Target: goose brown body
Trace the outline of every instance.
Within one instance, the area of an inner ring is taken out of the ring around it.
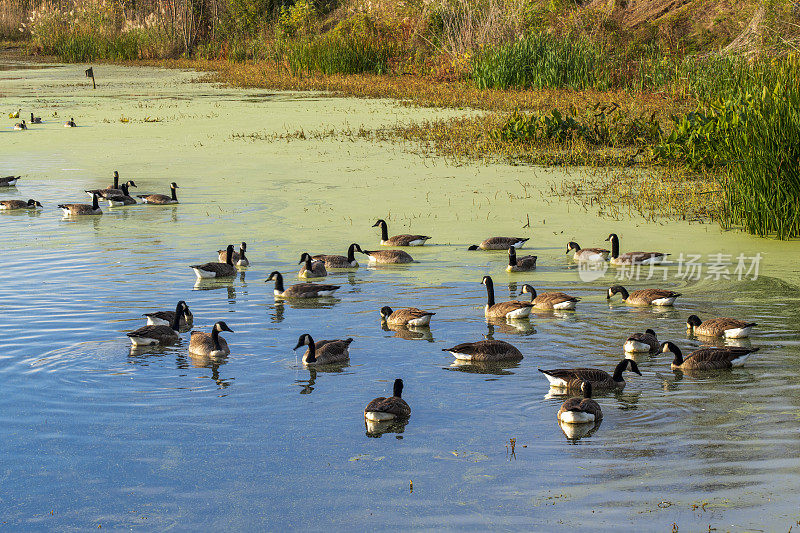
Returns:
[[[609,288],[607,292],[607,299],[611,299],[617,293],[621,294],[623,301],[629,305],[638,306],[648,306],[652,305],[661,306],[672,306],[674,302],[681,294],[670,290],[653,288],[649,289],[636,290],[630,293],[622,286],[617,285]]]
[[[312,258],[306,251],[301,256],[300,263],[298,263],[303,265],[298,273],[298,277],[303,278],[319,278],[327,276],[327,272],[324,261],[314,260]]]
[[[668,254],[660,252],[643,252],[639,251],[620,254],[619,249],[619,239],[617,235],[613,233],[605,240],[611,242],[612,246],[611,258],[610,263],[614,265],[621,265],[659,263],[663,261]]]
[[[411,413],[411,408],[402,398],[403,383],[401,379],[396,379],[393,388],[393,396],[389,397],[379,397],[374,399],[368,404],[364,410],[364,415],[368,420],[379,421],[391,420],[397,418],[405,419],[409,417]]]
[[[103,213],[99,206],[98,200],[98,196],[94,193],[92,204],[61,204],[57,205],[63,210],[65,216],[102,215]]]
[[[680,350],[676,345],[670,342],[664,342],[660,351],[665,353],[670,352],[676,356],[671,364],[671,369],[690,370],[705,370],[728,369],[743,366],[750,354],[756,352],[760,348],[724,347],[702,347],[692,352],[684,359]]]
[[[369,257],[370,262],[389,264],[401,264],[410,263],[414,261],[412,256],[403,250],[377,250],[373,251],[365,250],[361,252]]]
[[[387,225],[385,221],[380,218],[372,227],[380,227],[381,231],[381,240],[380,244],[386,246],[422,246],[424,243],[432,237],[428,236],[415,234],[402,234],[389,237]]]
[[[551,387],[566,389],[575,389],[580,390],[583,382],[589,382],[593,389],[599,390],[604,389],[621,389],[625,387],[626,383],[623,377],[623,372],[630,366],[631,371],[641,376],[641,374],[636,363],[629,359],[622,359],[617,365],[612,375],[602,369],[588,368],[556,369],[548,370],[539,369],[547,378]]]
[[[565,401],[558,412],[557,417],[561,422],[573,424],[588,423],[595,423],[602,420],[602,411],[598,403],[591,398],[592,391],[591,384],[587,382],[583,382],[581,389],[583,392],[583,397],[574,397]]]
[[[517,257],[515,249],[513,246],[508,249],[509,258],[509,262],[506,268],[507,272],[527,272],[536,269],[537,256],[529,255]]]
[[[462,360],[492,362],[493,361],[518,361],[523,359],[522,353],[515,347],[509,343],[501,340],[480,340],[482,341],[462,343],[451,348],[441,350],[452,353],[458,359]]]
[[[192,331],[190,338],[189,351],[194,354],[198,355],[216,357],[229,355],[230,351],[229,347],[225,339],[219,336],[219,332],[226,331],[233,332],[224,321],[219,321],[214,324],[210,333],[199,331]]]
[[[517,248],[521,247],[529,238],[495,236],[486,239],[477,245],[473,245],[468,248],[470,250],[475,250],[479,249],[484,250],[506,250],[512,247]]]
[[[487,303],[484,309],[486,318],[499,318],[516,319],[528,317],[533,306],[532,302],[523,302],[517,300],[495,303],[495,298],[493,286],[493,279],[489,276],[484,276],[482,283],[486,286],[487,294]]]
[[[610,253],[609,250],[602,248],[582,248],[575,242],[568,242],[566,253],[568,254],[574,249],[573,260],[580,262],[581,261],[603,261],[607,260]]]
[[[651,329],[647,329],[644,333],[635,333],[628,337],[628,338],[622,347],[626,353],[657,353],[660,347],[660,343],[657,338],[655,331]]]
[[[574,297],[561,292],[546,292],[538,294],[534,288],[528,284],[524,284],[520,294],[527,293],[531,295],[531,302],[535,308],[542,310],[566,310],[575,309],[576,305],[580,298]]]
[[[302,362],[306,365],[316,365],[339,364],[349,361],[349,345],[353,342],[352,338],[343,339],[313,341],[312,337],[308,334],[304,334],[299,337],[295,350],[305,345],[307,348],[302,358]]]
[[[324,266],[328,269],[345,269],[358,268],[359,264],[356,260],[354,255],[355,251],[362,252],[362,250],[357,243],[353,243],[349,246],[347,256],[339,255],[335,255],[321,254],[313,256],[312,259],[318,261],[324,261]]]
[[[190,266],[195,272],[198,278],[212,278],[233,277],[237,272],[232,263],[233,245],[228,245],[227,250],[225,263],[217,262],[210,262],[198,265],[192,265]]]
[[[30,209],[34,209],[41,208],[42,204],[35,200],[31,199],[26,201],[20,200],[6,200],[0,201],[0,209],[5,210]]]
[[[172,182],[170,186],[171,196],[162,194],[140,195],[136,196],[141,199],[143,203],[156,205],[179,204],[176,193],[176,189],[179,188],[175,182]]]
[[[687,328],[697,336],[736,338],[743,338],[749,336],[751,329],[757,325],[755,322],[746,322],[742,320],[727,317],[723,317],[702,321],[695,315],[691,315],[687,321]]]
[[[437,313],[424,311],[417,308],[404,308],[393,310],[387,306],[380,309],[381,317],[390,325],[407,325],[420,327],[428,325],[432,316]]]
[[[341,287],[337,285],[333,285],[314,283],[300,283],[292,285],[288,289],[284,289],[283,277],[280,272],[274,271],[266,281],[275,281],[274,296],[281,298],[312,298],[332,296],[334,292]]]

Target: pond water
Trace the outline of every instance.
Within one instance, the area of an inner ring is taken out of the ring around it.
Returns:
[[[504,165],[453,164],[414,152],[413,146],[323,139],[267,142],[239,135],[370,127],[447,116],[454,111],[410,108],[388,101],[232,89],[201,82],[195,72],[95,65],[98,88],[93,90],[81,64],[49,69],[8,69],[0,72],[0,175],[23,175],[16,188],[0,189],[0,199],[35,198],[46,206],[40,213],[0,213],[5,256],[0,337],[0,415],[2,523],[14,529],[204,529],[549,529],[561,524],[577,529],[742,529],[787,530],[800,521],[796,495],[800,487],[800,265],[799,243],[764,240],[709,224],[610,218],[548,195],[548,183],[569,177],[563,171]],[[701,344],[685,335],[685,319],[693,312],[703,318],[734,316],[759,323],[749,343],[760,348],[744,368],[697,377],[670,371],[670,354],[638,358],[642,377],[630,374],[624,392],[597,396],[606,416],[593,434],[568,440],[554,417],[564,397],[548,396],[548,383],[536,369],[581,365],[611,369],[623,356],[621,346],[629,334],[650,327],[685,349]],[[387,218],[390,232],[433,235],[429,245],[409,250],[418,262],[407,266],[331,274],[326,281],[342,285],[335,298],[318,302],[276,303],[265,277],[279,269],[292,284],[301,252],[343,254],[350,242],[377,248],[377,218]],[[142,312],[173,308],[179,298],[187,301],[201,330],[222,319],[236,332],[225,334],[233,352],[228,359],[211,363],[189,355],[187,334],[177,346],[132,351],[125,333],[143,325]],[[624,248],[670,251],[675,262],[654,279],[618,280],[615,268],[596,280],[580,274],[564,252],[569,240],[596,247],[613,231]],[[529,325],[487,324],[483,316],[485,274],[493,275],[499,300],[514,297],[522,283],[582,297],[576,312],[533,314]],[[87,201],[83,189],[108,186],[113,171],[138,183],[134,193],[166,192],[177,181],[180,205],[105,209],[105,215],[64,222],[56,204]],[[401,376],[412,415],[402,431],[368,436],[361,411],[372,398],[391,394],[391,383]],[[457,366],[443,348],[489,336],[513,343],[526,357],[519,363],[499,367]],[[315,370],[303,368],[292,349],[305,331],[317,338],[354,338],[349,366]],[[214,259],[217,249],[246,240],[252,266],[231,281],[197,284],[189,265]],[[494,234],[531,237],[523,251],[540,257],[534,273],[507,274],[505,252],[467,252],[466,247]],[[631,289],[660,286],[682,292],[674,309],[637,309],[605,298],[605,288],[619,282]],[[429,331],[411,335],[381,329],[378,311],[383,305],[418,307],[436,312]],[[7,113],[17,109],[43,117],[45,124],[17,133]],[[757,279],[737,279],[738,254],[761,257]],[[700,256],[701,279],[686,279],[680,254]],[[713,268],[727,262],[731,279],[717,278]],[[61,127],[72,116],[79,128]]]

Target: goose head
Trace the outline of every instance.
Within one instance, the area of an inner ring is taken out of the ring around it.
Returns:
[[[213,329],[214,330],[218,332],[226,331],[231,332],[235,332],[223,321],[219,321],[214,324]]]
[[[570,241],[567,245],[566,254],[568,254],[572,251],[578,251],[581,249],[579,245],[575,242],[574,241]]]
[[[581,385],[581,390],[583,394],[584,398],[591,398],[592,394],[592,388],[590,382],[586,381],[583,381]]]
[[[618,237],[615,233],[611,233],[605,240],[606,241],[614,242],[619,240]]]
[[[393,312],[392,308],[388,306],[385,306],[380,309],[380,314],[383,319],[387,319]]]
[[[309,334],[306,333],[301,335],[298,339],[297,344],[294,349],[295,351],[303,346],[311,346],[315,343],[312,338]]]
[[[692,329],[702,324],[702,322],[697,315],[690,315],[687,320],[687,329]]]
[[[41,203],[33,199],[29,199],[27,202],[28,207],[43,207]]]

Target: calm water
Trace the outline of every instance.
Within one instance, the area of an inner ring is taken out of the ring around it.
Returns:
[[[547,184],[565,177],[558,171],[497,165],[454,165],[417,155],[407,146],[316,140],[277,142],[242,140],[239,134],[382,125],[448,115],[446,111],[412,109],[394,103],[235,90],[196,82],[196,73],[105,66],[95,68],[99,87],[92,92],[80,66],[0,72],[0,175],[23,174],[18,187],[0,191],[0,198],[36,198],[47,207],[39,214],[0,213],[5,256],[0,341],[1,522],[14,530],[61,529],[351,529],[376,528],[551,529],[557,524],[590,530],[649,529],[787,530],[800,520],[800,377],[799,244],[761,240],[711,225],[610,219],[546,196]],[[750,342],[762,348],[743,369],[699,377],[670,372],[668,355],[638,358],[643,377],[631,375],[625,392],[598,397],[606,416],[593,435],[569,441],[554,418],[563,397],[548,397],[548,385],[536,368],[591,366],[613,369],[626,336],[649,327],[685,348],[700,344],[685,337],[685,319],[690,314],[748,318],[760,324]],[[612,230],[620,235],[623,247],[702,255],[701,280],[680,279],[677,265],[669,267],[666,281],[624,281],[629,288],[664,286],[684,293],[675,309],[643,310],[605,301],[604,289],[617,282],[614,270],[597,280],[583,282],[564,252],[567,241],[597,246]],[[343,288],[329,301],[277,304],[265,279],[272,270],[282,270],[291,284],[301,252],[344,253],[350,241],[377,248],[376,218],[388,218],[391,233],[418,232],[433,235],[432,245],[410,250],[418,262],[406,267],[361,269],[327,278]],[[190,356],[187,335],[177,347],[131,351],[125,332],[143,325],[142,312],[173,308],[179,298],[188,301],[200,329],[224,318],[235,332],[225,334],[234,353],[215,364]],[[528,327],[486,326],[482,275],[492,274],[501,300],[527,281],[541,290],[563,290],[582,298],[576,313],[534,315]],[[169,181],[178,181],[180,206],[134,206],[75,221],[62,221],[58,203],[86,200],[82,189],[106,186],[114,169],[140,186],[135,192],[167,192]],[[368,436],[361,411],[371,398],[388,394],[394,378],[402,376],[412,417],[401,433]],[[455,367],[445,348],[488,335],[514,343],[526,356],[519,365]],[[354,338],[349,367],[307,371],[291,349],[304,331],[318,338]],[[232,281],[196,284],[188,265],[213,259],[216,249],[245,240],[252,266]],[[467,252],[465,247],[492,235],[530,235],[528,250],[539,256],[539,269],[533,274],[506,274],[504,253]],[[380,328],[378,308],[418,306],[436,312],[430,331],[413,340]],[[762,253],[758,280],[705,279],[710,254],[755,255]],[[15,133],[6,114],[19,108],[43,116],[46,124]],[[81,127],[69,131],[60,125],[71,116]]]

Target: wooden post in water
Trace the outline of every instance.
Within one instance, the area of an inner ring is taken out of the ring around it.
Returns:
[[[96,89],[96,85],[93,70],[93,66],[85,70],[86,77],[90,77],[92,79],[93,85],[93,89]]]

